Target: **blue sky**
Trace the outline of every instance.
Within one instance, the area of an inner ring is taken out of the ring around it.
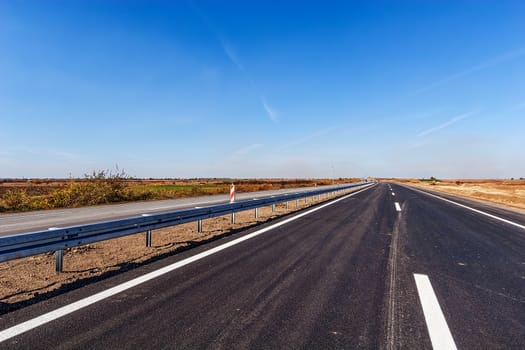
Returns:
[[[359,176],[394,177],[496,178],[525,177],[525,1],[344,1],[338,2],[194,1],[0,1],[0,177],[58,177],[79,176],[97,169],[114,169],[116,164],[130,175],[141,177],[341,177]]]

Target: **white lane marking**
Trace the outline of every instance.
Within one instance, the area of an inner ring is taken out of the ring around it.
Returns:
[[[525,230],[525,225],[522,225],[506,219],[496,216],[480,210],[461,204],[453,201],[433,194],[423,191],[412,188],[409,188],[413,190],[442,200],[458,206],[472,211],[486,216],[506,223],[517,227]]]
[[[414,276],[418,292],[429,334],[432,344],[434,350],[449,349],[457,349],[449,328],[429,279],[427,275],[419,274],[414,274]]]
[[[393,191],[392,194],[391,192],[392,196],[395,196],[395,193]]]
[[[175,270],[235,245],[286,224],[343,200],[369,189],[375,186],[367,186],[365,188],[329,202],[292,217],[229,242],[182,260],[116,286],[50,312],[19,324],[4,330],[0,332],[0,343],[21,334],[86,307],[129,289]]]
[[[222,199],[216,199],[218,200],[204,201],[197,201],[199,202],[193,201],[186,203],[175,204],[171,205],[158,207],[146,208],[143,210],[151,211],[167,209],[171,209],[188,208],[195,204],[203,205],[204,204],[216,204],[225,201]]]
[[[399,212],[401,212],[401,208],[398,202],[393,203],[395,204],[395,209]]]

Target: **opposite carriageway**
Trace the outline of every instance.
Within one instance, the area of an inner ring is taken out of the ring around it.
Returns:
[[[0,262],[31,256],[44,253],[55,252],[56,260],[56,272],[62,272],[63,250],[70,248],[134,234],[146,232],[146,245],[150,247],[152,230],[173,226],[189,222],[197,221],[199,232],[202,231],[202,220],[215,217],[231,214],[234,223],[236,212],[254,209],[256,218],[260,207],[270,206],[274,209],[276,204],[283,203],[287,205],[291,201],[296,201],[296,207],[300,199],[314,198],[323,195],[337,195],[358,187],[371,186],[368,182],[355,183],[296,193],[288,193],[280,195],[241,201],[232,203],[193,208],[157,214],[144,214],[139,216],[91,224],[80,225],[62,228],[52,228],[44,230],[0,237]]]

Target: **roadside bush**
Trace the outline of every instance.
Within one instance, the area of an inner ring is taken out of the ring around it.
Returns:
[[[14,190],[8,190],[4,193],[3,200],[7,208],[7,209],[22,210],[26,210],[31,209],[30,201],[30,197],[28,196],[26,191],[24,190],[12,189]]]
[[[229,193],[230,183],[235,182],[237,192],[249,192],[291,187],[312,186],[313,181],[299,179],[286,181],[282,180],[257,180],[213,179],[189,181],[174,180],[166,181],[156,180],[153,184],[132,178],[117,168],[115,173],[104,169],[85,174],[83,178],[57,181],[36,179],[21,186],[0,187],[0,211],[5,212],[22,211],[42,209],[68,208],[140,200],[169,199],[194,196],[224,194]],[[315,180],[318,185],[322,184],[322,180]],[[4,183],[9,181],[4,179]]]
[[[51,206],[57,208],[74,207],[94,205],[125,201],[129,200],[146,199],[150,198],[151,194],[145,193],[141,193],[135,196],[127,187],[126,182],[129,178],[123,171],[115,173],[105,170],[100,171],[94,171],[90,174],[86,174],[83,180],[77,181],[71,180],[67,187],[53,192],[50,197],[50,202]]]
[[[51,207],[56,208],[62,208],[71,207],[75,201],[75,193],[78,192],[77,185],[71,181],[67,188],[57,190],[50,194],[50,199]]]

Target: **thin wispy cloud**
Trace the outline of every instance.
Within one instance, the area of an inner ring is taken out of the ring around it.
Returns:
[[[221,47],[228,58],[243,74],[258,96],[262,106],[268,117],[272,122],[277,123],[279,120],[278,115],[274,109],[270,107],[265,96],[263,95],[249,72],[245,67],[242,62],[234,47],[224,36],[220,35],[218,30],[213,26],[208,18],[193,1],[190,1],[190,5],[199,16],[203,22],[215,36],[219,42]]]
[[[339,128],[333,127],[329,127],[331,128],[326,128],[313,133],[304,137],[295,140],[283,145],[283,146],[278,149],[282,150],[295,147],[309,142],[326,135],[335,130]]]
[[[232,45],[227,43],[227,41],[216,33],[215,33],[220,43],[223,50],[232,63],[241,71],[244,73],[247,73],[244,67],[239,59],[237,54]]]
[[[278,122],[279,120],[279,116],[278,112],[268,105],[268,104],[264,98],[265,97],[261,97],[261,102],[266,112],[270,119],[274,122]]]
[[[521,49],[519,50],[511,51],[494,58],[471,67],[464,70],[460,72],[447,76],[428,85],[414,91],[411,95],[416,95],[430,90],[447,83],[458,79],[476,72],[481,71],[494,66],[525,56],[525,49]]]
[[[478,112],[473,111],[471,112],[465,113],[452,118],[449,120],[435,127],[430,128],[423,131],[418,134],[418,137],[424,137],[449,127],[457,123],[462,120],[467,118],[478,113]]]
[[[524,109],[525,109],[525,102],[521,102],[523,103],[519,103],[513,106],[513,110],[516,111],[520,111]]]
[[[432,143],[429,139],[427,139],[425,140],[413,143],[409,145],[408,145],[407,149],[410,150],[414,150],[428,145]]]
[[[256,144],[251,144],[241,148],[235,151],[234,154],[239,155],[245,155],[263,146],[263,144],[255,143]]]
[[[11,150],[14,153],[24,153],[33,155],[40,156],[50,157],[67,161],[74,161],[81,160],[81,156],[64,150],[60,150],[49,148],[33,148],[23,146],[25,147],[17,147]]]
[[[80,157],[79,155],[64,151],[60,151],[50,150],[50,154],[57,157],[62,158],[65,160],[72,161],[80,159]]]
[[[442,113],[446,109],[442,108],[437,108],[431,110],[409,114],[402,117],[403,120],[421,120],[431,118]]]
[[[252,153],[258,149],[259,149],[265,145],[258,143],[253,143],[255,144],[250,144],[242,147],[236,150],[230,155],[230,159],[233,160],[237,160]]]
[[[279,116],[275,109],[270,106],[267,101],[266,97],[260,93],[257,85],[251,76],[242,63],[232,45],[228,44],[225,39],[218,36],[222,48],[226,55],[230,60],[245,76],[245,77],[252,87],[257,93],[262,106],[270,120],[276,124],[279,120]]]

